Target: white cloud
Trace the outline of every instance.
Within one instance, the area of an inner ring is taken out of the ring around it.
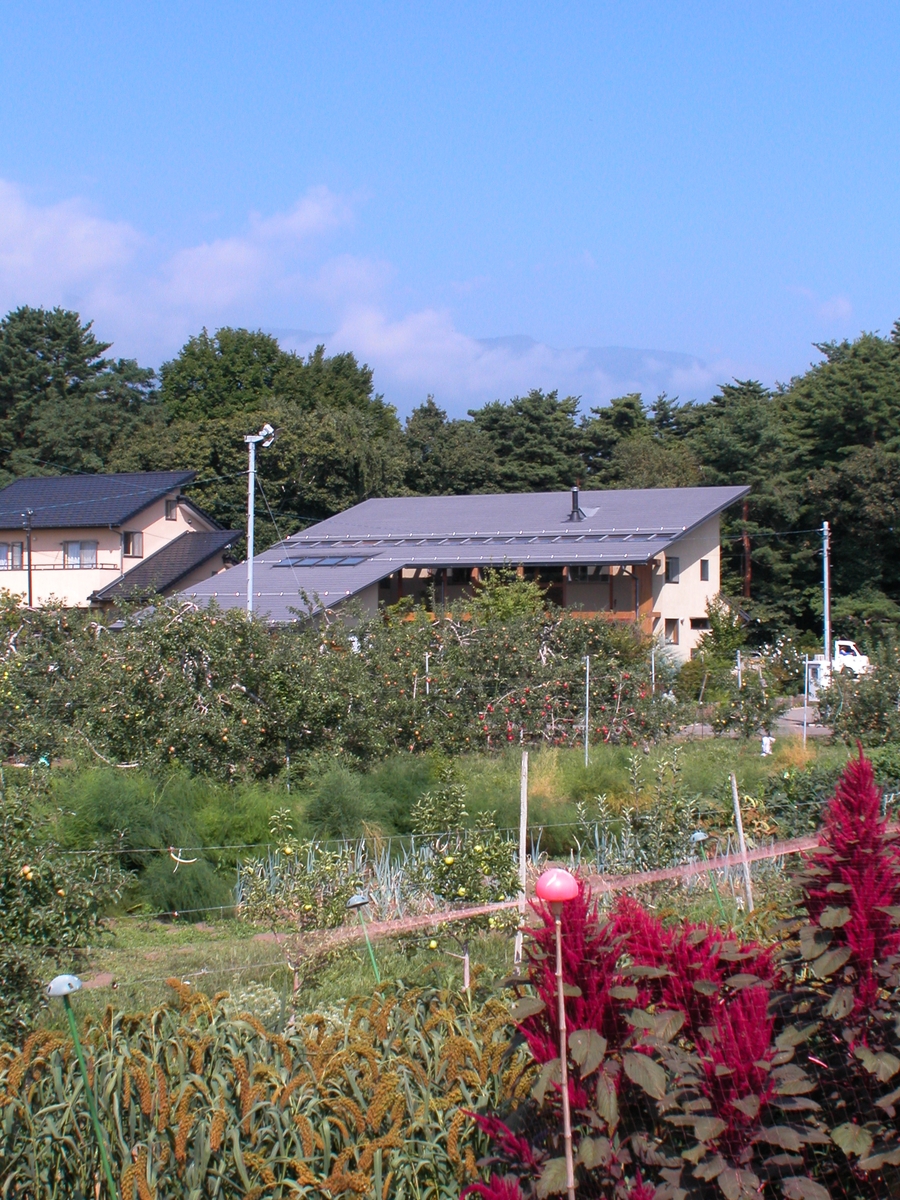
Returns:
[[[847,322],[853,315],[853,306],[846,296],[835,296],[819,304],[817,312],[824,320],[832,322]]]
[[[854,310],[850,299],[843,295],[836,295],[823,300],[818,293],[808,287],[794,286],[787,290],[806,300],[817,318],[833,325],[845,325],[852,319]]]
[[[42,206],[31,204],[20,189],[0,179],[0,299],[7,303],[39,302],[46,293],[61,295],[85,286],[90,287],[104,277],[121,269],[130,262],[143,240],[138,232],[125,222],[114,222],[94,215],[83,201],[73,199]]]
[[[175,353],[191,333],[229,323],[270,329],[296,324],[337,330],[332,336],[301,335],[281,341],[304,351],[322,339],[330,352],[349,350],[375,369],[376,386],[404,411],[431,392],[454,416],[492,399],[522,394],[535,387],[584,396],[584,408],[630,391],[709,395],[717,382],[733,373],[726,362],[710,368],[691,356],[631,350],[579,348],[558,350],[525,337],[477,339],[461,331],[449,311],[429,307],[391,314],[399,290],[392,265],[376,258],[344,253],[330,245],[335,235],[353,224],[358,201],[322,187],[312,188],[287,211],[268,215],[250,214],[242,232],[166,252],[126,222],[106,219],[79,198],[40,205],[11,183],[0,181],[0,313],[22,304],[72,306],[94,321],[98,336],[114,342],[114,353],[156,364]],[[449,287],[460,295],[489,281],[476,277]]]

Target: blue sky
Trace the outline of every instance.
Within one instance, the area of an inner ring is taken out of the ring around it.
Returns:
[[[856,3],[418,3],[22,3],[6,0],[0,53],[0,309],[23,303],[76,306],[122,354],[156,366],[203,325],[241,324],[273,330],[302,350],[316,333],[374,365],[378,388],[404,412],[430,392],[451,412],[539,385],[583,394],[587,406],[634,387],[702,397],[733,375],[784,381],[817,357],[811,343],[889,327],[900,315],[900,70],[900,25],[893,5]],[[625,356],[583,350],[629,346],[662,353]]]

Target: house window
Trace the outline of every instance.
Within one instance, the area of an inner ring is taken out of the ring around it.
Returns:
[[[177,518],[177,511],[178,503],[177,499],[167,499],[165,502],[165,519],[169,521],[175,521]]]
[[[140,558],[143,556],[143,536],[142,532],[136,531],[125,531],[123,534],[123,550],[124,556]]]
[[[12,543],[0,543],[0,570],[15,570],[22,569],[23,561],[23,543],[19,542]]]
[[[692,630],[707,631],[710,629],[710,623],[708,617],[702,617],[698,618],[690,618],[690,626]]]
[[[447,576],[447,584],[458,586],[463,586],[467,584],[471,581],[471,569],[464,567],[454,567],[448,569]]]
[[[678,645],[679,639],[679,623],[678,619],[665,619],[665,643],[668,645]]]
[[[710,578],[709,569],[709,560],[705,559],[700,559],[700,577],[702,582],[708,582]]]
[[[679,558],[666,556],[665,563],[665,582],[677,584],[680,578],[680,562]]]
[[[588,582],[590,567],[586,564],[579,564],[568,567],[569,581],[576,582]]]
[[[72,541],[64,543],[64,568],[69,569],[86,569],[97,568],[97,549],[98,543],[94,541]]]

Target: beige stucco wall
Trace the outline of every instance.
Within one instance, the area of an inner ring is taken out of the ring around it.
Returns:
[[[92,592],[105,586],[185,532],[210,530],[214,526],[184,504],[177,505],[174,521],[165,518],[165,497],[149,505],[120,528],[95,528],[39,529],[32,532],[32,593],[34,606],[42,606],[54,601],[70,607],[85,607]],[[20,529],[0,531],[0,542],[22,543],[22,570],[0,570],[0,587],[27,599],[28,579],[25,531]],[[76,541],[97,542],[97,564],[95,568],[65,568],[63,543]],[[143,533],[143,553],[141,558],[123,556],[123,531]],[[213,570],[210,564],[209,572],[200,576],[207,579]],[[178,493],[174,491],[167,497],[174,500]]]
[[[702,635],[703,629],[691,629],[691,620],[702,621],[706,618],[708,602],[720,591],[720,523],[717,515],[671,546],[671,555],[679,559],[680,578],[678,584],[665,582],[665,560],[663,555],[655,561],[653,573],[653,606],[654,618],[653,631],[662,641],[666,640],[666,620],[678,621],[678,642],[667,647],[677,661],[686,661]],[[709,581],[701,581],[701,560],[709,561]]]

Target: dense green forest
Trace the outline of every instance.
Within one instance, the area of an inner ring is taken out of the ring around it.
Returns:
[[[740,596],[745,584],[744,532],[750,540],[750,596],[742,601],[761,640],[787,628],[817,629],[821,613],[819,525],[826,518],[832,523],[836,627],[857,636],[881,636],[900,620],[900,513],[900,321],[887,338],[867,332],[853,342],[819,344],[821,362],[772,391],[753,381],[732,381],[706,403],[632,394],[584,412],[577,398],[536,391],[470,411],[469,419],[450,419],[430,396],[401,424],[394,408],[375,392],[372,372],[349,353],[327,357],[322,346],[306,359],[284,352],[270,335],[241,329],[203,330],[156,374],[130,360],[104,358],[109,348],[75,312],[22,307],[0,321],[0,484],[29,473],[196,468],[195,501],[226,525],[242,527],[245,501],[245,433],[268,419],[282,431],[273,448],[260,458],[260,476],[268,507],[260,524],[261,545],[309,524],[371,496],[564,489],[579,479],[584,487],[638,487],[747,483],[752,488],[747,509],[731,512],[724,525],[725,591]]]

